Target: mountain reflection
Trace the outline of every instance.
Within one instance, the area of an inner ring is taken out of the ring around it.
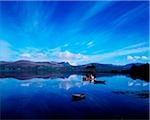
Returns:
[[[0,74],[0,78],[14,78],[20,80],[29,80],[35,78],[50,79],[54,79],[59,78],[67,80],[75,79],[76,76],[74,74],[70,73],[64,73],[60,74],[62,73],[56,74],[52,73],[48,74],[40,73],[42,74],[37,74],[30,72],[1,72]],[[121,75],[123,74],[106,73],[98,73],[97,72],[96,77],[110,77],[108,76],[112,77],[110,76]],[[125,75],[124,73],[123,75],[129,77],[130,77],[132,78],[133,77],[127,74]],[[82,74],[77,73],[79,74],[75,74],[78,75],[85,76],[85,74],[81,73]]]
[[[48,78],[52,79],[59,78],[63,78],[63,79],[67,78],[72,74],[37,74],[30,72],[25,73],[27,72],[5,72],[0,74],[0,78],[15,78],[19,80],[29,80],[35,78],[37,78],[50,79]]]

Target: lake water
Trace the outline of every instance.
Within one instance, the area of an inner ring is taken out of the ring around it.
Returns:
[[[120,75],[112,76],[100,77],[96,80],[105,80],[107,84],[95,84],[88,81],[82,81],[83,76],[79,75],[71,75],[70,77],[62,79],[63,78],[50,79],[46,79],[36,78],[28,80],[19,80],[11,78],[0,79],[1,103],[1,118],[25,118],[23,119],[31,118],[36,118],[34,119],[43,118],[41,119],[48,118],[92,118],[90,119],[97,118],[112,118],[116,119],[127,118],[137,118],[148,119],[149,99],[148,95],[149,91],[149,83],[141,80],[133,80],[129,77]],[[72,101],[72,93],[82,93],[86,94],[85,99],[78,101]]]

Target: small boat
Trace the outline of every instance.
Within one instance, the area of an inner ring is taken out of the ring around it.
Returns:
[[[82,81],[86,81],[86,77],[81,78],[84,80]]]
[[[95,84],[106,84],[106,82],[104,81],[99,80],[95,80],[94,83]]]
[[[85,94],[72,94],[72,99],[76,101],[77,100],[81,100],[85,98]]]

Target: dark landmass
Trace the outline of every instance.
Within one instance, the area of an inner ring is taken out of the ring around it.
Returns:
[[[71,65],[67,62],[35,62],[24,60],[19,60],[21,61],[11,62],[1,61],[0,64],[0,78],[13,77],[19,79],[23,79],[42,78],[54,78],[58,77],[63,78],[68,77],[72,74],[79,74],[84,75],[87,73],[95,74],[96,78],[97,77],[104,75],[123,74],[128,75],[134,79],[143,79],[141,80],[149,81],[149,67],[150,65],[148,63],[146,64],[137,63],[124,65],[118,65],[106,64],[92,63],[83,65],[73,66]]]
[[[150,93],[147,89],[147,91],[145,90],[141,90],[143,91],[113,91],[112,93],[116,94],[125,95],[134,96],[140,98],[149,98],[150,94]]]
[[[130,76],[134,79],[142,79],[148,81],[149,81],[149,70],[150,66],[147,62],[147,64],[142,64],[137,66],[136,64],[133,64],[131,68],[127,70],[122,70],[121,72],[125,74],[130,74]]]

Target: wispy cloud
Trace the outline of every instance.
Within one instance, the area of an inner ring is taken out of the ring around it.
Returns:
[[[9,60],[7,61],[11,60],[12,60],[12,59],[17,53],[14,49],[13,51],[12,45],[8,42],[4,40],[0,40],[0,58],[1,62],[3,60]]]
[[[112,57],[121,56],[133,54],[137,53],[141,53],[144,52],[149,51],[149,47],[145,47],[145,45],[149,44],[146,42],[140,42],[142,43],[138,43],[130,45],[120,49],[110,52],[99,55],[101,56],[98,55],[100,59],[102,59]]]
[[[140,47],[146,45],[148,45],[148,42],[141,42],[139,43],[135,43],[137,44],[130,45],[121,49],[122,50],[135,48]]]
[[[98,2],[94,2],[96,3],[85,13],[88,13],[84,15],[81,19],[83,21],[87,21],[85,20],[89,19],[94,16],[98,13],[105,9],[110,5],[113,3],[110,1],[106,1],[108,2],[100,2],[102,3]]]
[[[16,52],[12,50],[11,49],[10,45],[11,44],[0,41],[0,45],[3,45],[0,50],[3,51],[0,53],[5,53],[6,57],[2,55],[3,59],[1,58],[0,60],[7,60],[7,59],[10,55],[12,59],[13,57],[13,60],[18,60],[22,59],[36,61],[54,61],[61,62],[63,61],[68,62],[73,65],[86,64],[86,63],[95,62],[99,62],[107,60],[114,58],[123,56],[127,56],[127,61],[131,61],[140,60],[144,61],[148,60],[148,57],[143,55],[144,56],[136,55],[136,56],[133,54],[138,54],[149,51],[149,47],[145,47],[146,43],[147,42],[138,43],[131,45],[127,46],[123,48],[112,51],[113,52],[100,53],[89,55],[88,54],[86,55],[83,53],[75,53],[68,50],[64,50],[60,47],[58,47],[51,49],[46,49],[28,48],[30,47],[23,49],[17,51],[19,51],[18,54],[13,54]],[[86,44],[89,45],[89,46],[93,44],[93,41],[90,41]]]
[[[88,46],[94,43],[93,42],[93,41],[87,43]]]
[[[138,17],[142,15],[140,14],[144,13],[142,12],[145,11],[147,7],[146,8],[146,4],[142,4],[133,9],[127,12],[115,20],[112,24],[115,25],[115,28],[125,24],[128,22],[132,20],[134,20]]]
[[[9,43],[5,41],[1,40],[0,41],[0,59],[8,59],[11,52],[10,47],[11,47]]]
[[[124,50],[118,50],[111,52],[98,55],[95,55],[94,58],[96,58],[100,60],[108,58],[110,58],[122,56],[131,54],[140,53],[150,50],[149,49],[148,47],[141,47],[143,48],[139,48]]]
[[[99,51],[94,51],[93,54],[99,54],[105,51],[103,50],[97,50]]]
[[[148,52],[150,50],[149,47],[142,46],[147,44],[145,43],[147,42],[141,42],[143,43],[138,43],[131,45],[125,47],[120,49],[114,50],[114,51],[101,54],[93,55],[87,57],[89,57],[89,61],[87,62],[92,62],[96,61],[94,62],[100,61],[107,60],[112,58],[119,57],[127,55],[138,54],[145,52]],[[143,57],[144,59],[144,56]],[[146,57],[145,58],[146,60]]]
[[[94,41],[91,41],[87,43],[87,47],[90,48],[94,46]]]

